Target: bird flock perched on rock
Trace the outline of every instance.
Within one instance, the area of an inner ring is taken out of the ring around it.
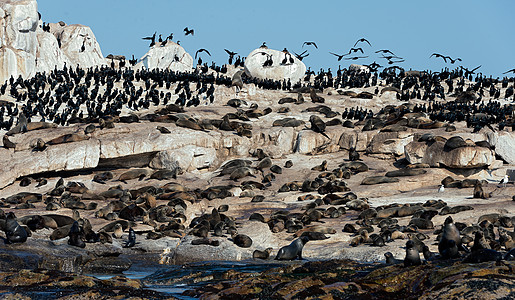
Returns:
[[[316,72],[309,69],[299,82],[253,78],[237,68],[244,66],[245,58],[227,49],[228,64],[220,66],[203,62],[200,56],[211,52],[201,47],[194,53],[199,65],[190,72],[179,72],[167,69],[132,68],[137,62],[133,55],[128,66],[122,64],[107,66],[87,68],[65,66],[47,73],[37,73],[32,78],[12,77],[0,86],[0,94],[14,101],[0,100],[0,128],[7,131],[2,140],[4,148],[15,151],[17,144],[8,138],[34,130],[74,124],[86,124],[83,136],[73,132],[48,141],[36,140],[31,147],[34,153],[41,153],[58,144],[85,140],[98,129],[108,130],[122,123],[156,122],[155,133],[168,134],[172,133],[160,123],[174,123],[179,127],[205,132],[212,130],[226,131],[247,139],[253,138],[251,119],[257,119],[275,112],[269,107],[263,108],[235,97],[224,104],[235,109],[217,119],[195,119],[185,114],[189,108],[214,105],[217,89],[235,87],[237,95],[247,86],[252,85],[259,89],[290,91],[294,96],[277,99],[282,106],[280,113],[288,113],[289,104],[309,106],[305,111],[309,113],[309,127],[304,127],[332,142],[329,127],[338,126],[366,131],[399,132],[411,128],[422,129],[443,128],[453,132],[453,124],[464,121],[469,132],[515,130],[514,106],[499,102],[513,97],[515,80],[508,77],[492,78],[476,72],[481,66],[470,70],[463,66],[438,72],[406,70],[394,64],[405,61],[386,48],[374,51],[391,66],[384,68],[375,62],[362,68],[338,68],[334,73],[329,69]],[[0,228],[5,231],[7,243],[24,243],[32,231],[47,228],[53,229],[50,239],[69,238],[68,245],[84,248],[87,243],[108,243],[129,233],[122,247],[131,248],[137,244],[134,228],[137,222],[153,227],[147,234],[147,239],[193,236],[191,244],[219,247],[219,242],[208,237],[225,237],[239,247],[248,248],[254,243],[250,237],[238,231],[237,221],[225,214],[229,206],[218,206],[187,221],[187,206],[202,201],[245,195],[257,203],[265,200],[261,192],[271,188],[275,179],[294,164],[291,160],[279,165],[263,149],[255,149],[252,160],[236,159],[225,162],[216,175],[225,178],[230,184],[191,189],[174,182],[127,189],[121,186],[129,181],[146,179],[167,180],[176,179],[182,169],[164,170],[130,169],[116,178],[111,171],[96,173],[91,180],[100,186],[113,180],[121,184],[95,194],[80,182],[59,180],[49,193],[18,193],[0,201],[2,207],[12,205],[19,209],[27,209],[42,201],[50,212],[64,207],[74,210],[73,218],[54,214],[32,215],[17,219],[14,213],[0,211]],[[326,218],[338,218],[352,210],[357,214],[357,222],[345,224],[342,231],[352,235],[350,246],[365,244],[379,248],[396,239],[407,239],[404,260],[397,259],[390,253],[385,253],[386,263],[403,263],[405,267],[421,265],[421,252],[426,261],[464,258],[463,262],[474,262],[512,260],[515,234],[504,229],[513,227],[514,218],[501,215],[482,216],[476,224],[468,226],[453,221],[449,216],[437,232],[438,254],[432,253],[423,241],[429,238],[422,230],[434,230],[433,217],[469,210],[467,206],[451,207],[441,200],[429,200],[423,204],[403,205],[392,204],[375,208],[351,191],[344,179],[370,170],[354,147],[350,147],[348,159],[331,170],[327,159],[311,169],[317,177],[283,184],[276,193],[296,191],[311,193],[298,197],[307,204],[298,212],[271,211],[268,216],[255,212],[248,219],[265,223],[273,233],[285,231],[294,234],[294,242],[279,249],[276,260],[302,259],[302,248],[309,241],[326,239],[334,230],[312,224]],[[327,88],[343,98],[372,99],[386,93],[394,93],[399,105],[388,105],[375,112],[362,106],[329,108],[322,93]],[[329,52],[340,60],[359,60],[372,45],[366,38],[361,38],[344,54]],[[111,222],[98,231],[93,230],[88,219],[80,216],[78,209],[95,211],[95,216]],[[307,50],[293,56],[285,47],[279,64],[288,66],[308,56]],[[304,121],[293,118],[277,118],[271,126],[294,127],[305,125]],[[152,36],[144,37],[152,47],[162,46],[173,40],[173,33],[164,39],[155,32]],[[362,185],[396,182],[395,175],[366,177]],[[261,67],[274,67],[273,56],[263,50],[268,47],[264,42],[256,54],[266,58]],[[474,197],[487,199],[490,195],[482,191],[482,182],[473,182]],[[433,143],[438,139],[430,134],[420,136],[418,142]],[[453,63],[462,59],[434,53],[430,55]],[[458,184],[447,179],[438,189],[439,193]],[[453,137],[446,141],[444,151],[463,141]],[[95,202],[84,203],[86,199],[110,200],[104,207],[98,208]],[[397,217],[412,217],[408,226],[399,226]],[[253,253],[256,258],[268,258],[271,249]],[[319,49],[315,41],[305,41],[301,47]],[[193,35],[195,30],[185,27],[185,36]],[[31,184],[29,178],[19,181],[24,186]],[[327,146],[328,142],[313,150],[313,154]],[[509,181],[506,176],[500,183],[504,188]],[[229,68],[236,69],[233,76],[227,76]],[[168,205],[156,205],[156,201],[167,201]],[[41,178],[37,186],[47,184]],[[424,171],[402,171],[420,174]],[[460,181],[460,187],[471,187]],[[352,89],[372,89],[358,92]],[[490,147],[484,140],[482,146]]]

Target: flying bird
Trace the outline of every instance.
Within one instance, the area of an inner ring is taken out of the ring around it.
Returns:
[[[377,69],[382,67],[382,66],[378,64],[374,61],[372,64],[366,65],[364,66],[366,66],[373,72],[377,71]]]
[[[362,39],[357,40],[353,47],[354,47],[360,42],[365,42],[369,44],[371,46],[370,42],[366,39],[364,38],[360,38]]]
[[[151,42],[150,46],[151,48],[154,44],[155,46],[155,39],[157,32],[156,31],[153,35],[153,36],[141,38],[145,40],[150,40]]]
[[[389,53],[393,55],[394,57],[395,55],[395,54],[389,50],[387,49],[382,49],[374,52],[377,53],[382,53],[384,54]]]
[[[462,66],[460,66],[461,69],[465,71],[465,76],[469,77],[468,76],[476,73],[474,72],[481,67],[481,65],[471,70],[469,70],[466,68]]]
[[[359,51],[363,54],[364,54],[364,52],[362,48],[361,47],[359,48],[351,48],[347,54],[344,55],[350,55],[351,53],[355,53]]]
[[[194,34],[194,29],[190,29],[187,27],[186,27],[182,30],[184,31],[186,36],[190,34],[193,36]]]
[[[462,59],[460,58],[453,59],[449,56],[446,57],[450,60],[451,64],[453,64],[457,61],[460,61],[461,63]]]
[[[335,53],[329,52],[331,54],[337,57],[338,57],[338,61],[342,61],[340,60],[346,55],[348,54],[346,54],[340,55]]]
[[[403,62],[406,61],[403,58],[395,56],[384,56],[384,55],[380,58],[384,58],[388,60],[388,64],[391,64]],[[394,58],[399,59],[398,61],[391,60]]]
[[[303,48],[304,46],[305,45],[309,45],[307,46],[311,45],[318,49],[318,48],[315,42],[311,41],[305,41],[302,46]]]
[[[447,56],[441,55],[443,54],[433,53],[430,57],[430,58],[434,56],[438,58],[439,57],[443,59],[445,63],[446,62],[447,64]]]
[[[229,64],[232,65],[232,61],[233,61],[235,55],[238,54],[238,53],[230,51],[231,50],[225,49],[224,48],[225,52],[229,55]]]
[[[195,59],[197,58],[197,54],[200,52],[205,52],[210,56],[211,56],[210,52],[206,49],[202,48],[198,50],[197,50],[195,54]]]
[[[309,54],[308,52],[306,55],[307,50],[303,51],[302,53],[298,54],[294,52],[293,52],[296,58],[300,60],[301,62],[302,60],[302,59],[310,55]]]
[[[363,58],[367,58],[369,56],[357,56],[353,57],[348,57],[344,59],[346,60],[355,60]]]

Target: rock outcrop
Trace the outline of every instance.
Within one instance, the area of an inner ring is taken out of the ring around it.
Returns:
[[[33,75],[36,63],[36,54],[38,46],[38,41],[36,31],[38,28],[38,16],[36,0],[27,0],[23,1],[4,1],[0,2],[0,82],[3,82],[11,76],[16,78],[20,75],[24,77]]]
[[[55,24],[50,24],[50,31],[55,37],[63,53],[69,60],[72,67],[79,65],[83,68],[88,68],[93,66],[105,64],[106,62],[103,56],[99,45],[91,29],[87,26],[77,24],[67,25],[61,25],[64,23],[57,23]],[[43,57],[43,61],[52,59],[51,55],[50,57]]]
[[[427,164],[432,167],[443,167],[463,169],[479,168],[491,165],[495,159],[495,153],[490,149],[484,147],[468,146],[456,148],[449,151],[444,150],[445,142],[438,141],[428,145],[423,142],[412,142],[405,146],[405,155],[408,162],[412,164],[419,163]]]
[[[21,75],[24,79],[32,76],[37,72],[47,72],[55,68],[62,69],[66,62],[69,66],[80,65],[84,68],[105,64],[105,59],[102,55],[99,44],[90,28],[82,25],[67,25],[63,23],[50,24],[50,33],[43,31],[39,18],[36,0],[25,0],[21,1],[0,1],[0,83],[12,77],[16,78]]]
[[[68,66],[72,65],[69,58],[67,57],[59,47],[59,44],[55,36],[51,33],[43,31],[37,30],[37,37],[39,46],[37,50],[36,59],[36,71],[43,72],[51,70],[55,68],[62,69],[66,63]]]
[[[188,72],[192,70],[193,66],[193,59],[191,55],[185,51],[183,47],[173,42],[168,42],[162,47],[160,43],[156,43],[144,56],[140,58],[139,62],[136,66],[136,68],[140,68],[144,67],[151,70],[155,68],[164,69],[181,72]]]
[[[247,75],[261,79],[284,80],[290,80],[292,84],[297,82],[302,79],[306,71],[306,67],[303,62],[299,60],[292,54],[286,54],[281,51],[265,48],[259,48],[252,51],[247,57],[245,61],[245,71]],[[269,65],[264,63],[271,58],[271,62]],[[291,57],[293,62],[289,62]],[[286,59],[285,63],[282,62]]]
[[[487,140],[491,146],[495,147],[495,153],[501,157],[505,161],[510,164],[515,164],[515,151],[512,150],[515,148],[515,132],[498,131],[496,132],[487,132],[486,134]]]

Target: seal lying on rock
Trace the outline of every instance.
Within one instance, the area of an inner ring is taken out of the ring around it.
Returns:
[[[301,237],[293,241],[290,245],[280,248],[275,259],[276,260],[287,260],[302,259],[302,250],[304,246],[309,240],[309,238],[305,236],[301,236]]]

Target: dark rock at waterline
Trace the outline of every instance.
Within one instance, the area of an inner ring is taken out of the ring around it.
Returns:
[[[130,259],[122,257],[98,257],[100,258],[93,259],[85,263],[82,268],[84,273],[109,274],[118,274],[129,269],[131,267],[132,263]]]

